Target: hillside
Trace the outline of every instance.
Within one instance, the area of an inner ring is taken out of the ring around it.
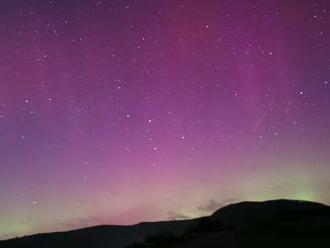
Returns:
[[[148,222],[130,226],[118,226],[114,225],[104,226],[98,226],[65,232],[61,232],[41,234],[34,235],[0,242],[0,248],[8,248],[24,247],[44,248],[73,247],[86,248],[92,247],[99,248],[107,247],[116,248],[121,248],[126,246],[135,242],[143,241],[144,237],[155,235],[170,231],[180,235],[190,226],[194,225],[195,220],[188,220],[186,221],[180,221]]]
[[[23,247],[46,248],[64,247],[99,248],[107,247],[116,248],[123,248],[128,247],[135,248],[170,247],[177,248],[222,247],[226,248],[243,247],[308,247],[312,245],[323,246],[330,243],[328,232],[330,228],[330,207],[318,203],[302,201],[279,200],[262,202],[243,202],[229,205],[218,210],[211,216],[192,220],[143,223],[131,226],[99,226],[71,231],[36,235],[15,239],[0,242],[0,248],[19,248]]]

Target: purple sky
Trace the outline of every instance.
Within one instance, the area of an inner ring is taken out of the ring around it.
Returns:
[[[35,233],[69,229],[100,224],[131,224],[139,221],[195,217],[208,214],[224,204],[235,201],[289,198],[318,201],[330,204],[330,166],[330,2],[325,0],[284,0],[262,1],[242,0],[132,1],[56,0],[50,1],[0,0],[0,239]]]

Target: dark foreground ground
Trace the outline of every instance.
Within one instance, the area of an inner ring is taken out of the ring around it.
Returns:
[[[330,247],[330,207],[317,203],[302,201],[280,200],[261,202],[245,202],[229,205],[220,209],[210,216],[191,220],[144,223],[131,226],[101,226],[65,232],[36,235],[4,241],[0,241],[0,248],[64,248],[68,247],[87,248],[166,248],[205,248],[210,247],[233,248],[237,247],[248,248],[297,247],[301,248],[308,247]]]

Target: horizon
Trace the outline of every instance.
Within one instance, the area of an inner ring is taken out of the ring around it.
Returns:
[[[281,198],[306,200],[330,205],[330,155],[329,151],[330,143],[330,3],[321,0],[259,1],[232,0],[160,1],[61,0],[38,1],[2,0],[0,4],[0,203],[0,240],[37,233],[43,233],[104,224],[131,224],[143,221],[191,218],[206,215],[231,202],[256,201]]]
[[[268,199],[270,200],[256,201],[245,201],[228,203],[227,205],[220,206],[220,207],[212,212],[208,215],[197,216],[192,218],[166,219],[168,220],[155,220],[136,222],[138,223],[125,224],[119,225],[121,224],[102,224],[90,226],[83,226],[69,229],[55,230],[51,232],[33,233],[26,235],[22,236],[18,236],[2,239],[0,239],[0,241],[8,241],[12,239],[22,238],[37,235],[39,235],[57,233],[64,233],[74,231],[89,229],[91,228],[104,227],[112,226],[117,227],[125,227],[136,226],[141,224],[150,223],[157,223],[164,222],[181,221],[192,220],[211,216],[216,212],[221,209],[229,206],[236,205],[244,203],[262,203],[278,201],[288,201],[293,202],[293,201],[309,203],[315,203],[322,204],[322,205],[330,207],[330,206],[324,203],[320,202],[315,202],[307,200],[293,199]]]

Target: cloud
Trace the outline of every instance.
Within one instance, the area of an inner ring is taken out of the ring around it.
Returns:
[[[190,217],[184,214],[178,212],[172,211],[168,211],[167,213],[168,217],[168,220],[176,220],[185,219],[189,219]]]
[[[207,214],[211,214],[215,212],[217,210],[233,202],[234,202],[238,201],[234,199],[228,199],[220,201],[217,201],[213,199],[210,199],[209,202],[208,202],[204,205],[199,206],[198,209],[200,211],[203,213]]]

